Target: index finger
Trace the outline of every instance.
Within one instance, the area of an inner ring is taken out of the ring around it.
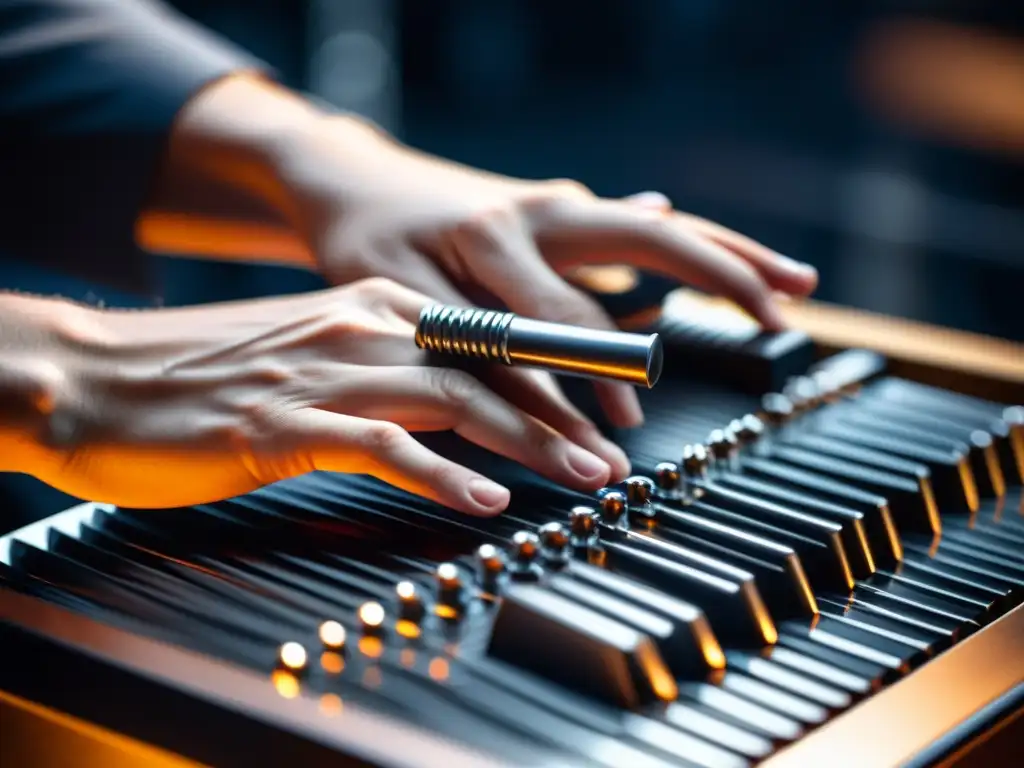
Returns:
[[[786,325],[774,301],[772,288],[757,269],[741,257],[694,231],[682,218],[612,200],[587,200],[565,199],[548,208],[543,215],[531,217],[538,239],[554,246],[554,251],[565,250],[577,253],[591,263],[626,263],[732,299],[769,329],[779,329]]]

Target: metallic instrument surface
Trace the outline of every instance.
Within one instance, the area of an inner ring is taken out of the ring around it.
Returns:
[[[1024,456],[1019,405],[1024,398],[1009,369],[962,369],[951,379],[905,363],[868,350],[843,352],[796,333],[762,336],[737,314],[688,300],[685,312],[662,323],[667,369],[661,387],[643,394],[647,426],[611,434],[633,460],[633,477],[592,497],[567,491],[446,434],[430,438],[431,446],[506,481],[514,489],[510,511],[492,520],[464,518],[370,479],[316,473],[236,499],[184,510],[136,510],[85,504],[0,539],[0,644],[21,663],[0,665],[0,715],[8,722],[46,722],[53,733],[67,729],[43,711],[91,724],[104,739],[133,738],[131,749],[215,766],[295,760],[310,765],[806,766],[1012,766],[1024,746]],[[971,394],[942,389],[955,379]]]

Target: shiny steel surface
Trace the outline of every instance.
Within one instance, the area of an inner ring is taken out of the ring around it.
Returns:
[[[663,365],[663,349],[658,335],[604,331],[527,319],[509,313],[435,305],[425,308],[421,313],[415,337],[417,346],[438,354],[540,368],[561,373],[593,378],[622,380],[649,388],[654,386],[660,378]]]

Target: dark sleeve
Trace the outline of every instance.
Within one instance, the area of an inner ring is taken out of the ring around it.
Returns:
[[[175,116],[193,95],[215,79],[242,69],[267,69],[263,64],[152,0],[0,0],[0,223],[0,257],[21,259],[131,291],[148,291],[149,262],[134,243],[133,230]]]

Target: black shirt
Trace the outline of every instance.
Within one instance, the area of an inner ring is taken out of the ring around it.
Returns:
[[[173,120],[185,103],[207,84],[240,69],[265,68],[263,64],[153,0],[0,0],[0,217],[0,259],[18,258],[130,291],[149,290],[148,261],[134,243],[134,224],[146,197]]]

